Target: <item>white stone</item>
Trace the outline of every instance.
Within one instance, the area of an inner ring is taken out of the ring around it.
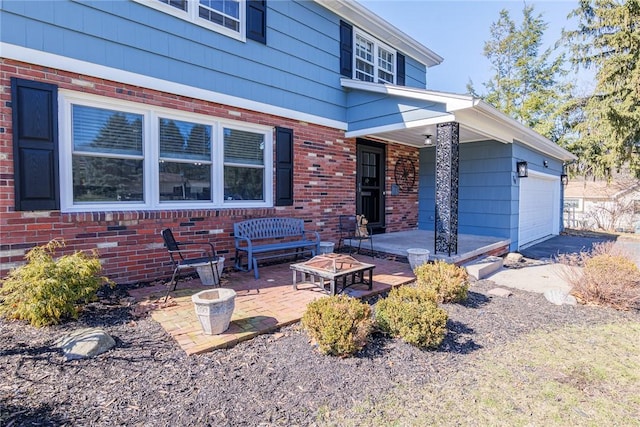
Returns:
[[[523,260],[523,255],[522,255],[518,253],[510,253],[505,257],[505,261],[509,262],[510,263],[516,263],[521,262],[522,258]]]
[[[560,289],[549,289],[544,292],[544,297],[550,302],[556,305],[560,305],[567,304],[574,305],[577,303],[574,297],[568,294]]]
[[[512,292],[506,289],[502,288],[494,288],[490,290],[489,289],[488,294],[492,296],[504,297],[508,297],[512,295]]]

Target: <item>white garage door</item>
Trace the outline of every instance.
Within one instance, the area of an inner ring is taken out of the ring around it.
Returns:
[[[520,201],[519,212],[519,241],[518,245],[520,248],[528,244],[552,235],[558,235],[560,225],[560,179],[556,176],[529,171],[528,177],[519,179],[520,189],[519,197]]]

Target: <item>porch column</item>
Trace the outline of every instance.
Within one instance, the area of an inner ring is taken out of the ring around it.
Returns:
[[[446,252],[450,257],[452,253],[457,254],[458,227],[458,198],[459,176],[459,123],[455,122],[437,124],[436,143],[435,176],[435,253]]]

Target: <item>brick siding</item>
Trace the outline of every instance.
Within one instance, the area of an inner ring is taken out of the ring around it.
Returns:
[[[356,140],[344,138],[343,131],[280,117],[147,89],[10,60],[0,59],[0,214],[0,277],[22,262],[26,250],[55,238],[66,241],[66,247],[60,254],[77,250],[97,250],[104,267],[103,273],[118,283],[143,282],[170,276],[171,271],[167,253],[159,234],[163,228],[171,227],[179,240],[210,241],[227,260],[227,266],[233,262],[233,223],[243,219],[268,216],[300,217],[306,220],[306,229],[319,231],[322,240],[338,241],[338,215],[353,214],[355,207]],[[249,209],[159,210],[120,212],[63,213],[56,211],[14,212],[14,181],[11,118],[11,76],[54,84],[60,88],[168,108],[271,126],[287,127],[294,130],[295,173],[293,206]],[[386,208],[386,232],[416,228],[418,206],[417,181],[413,191],[390,196],[395,162],[401,157],[411,158],[418,166],[418,149],[404,145],[387,143]]]

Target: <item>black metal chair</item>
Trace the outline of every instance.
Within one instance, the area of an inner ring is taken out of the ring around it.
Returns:
[[[176,289],[180,273],[184,269],[201,267],[208,263],[214,280],[214,284],[220,285],[220,279],[217,265],[220,260],[217,256],[213,244],[206,242],[177,242],[170,228],[162,230],[161,234],[165,245],[169,253],[174,270],[171,280],[167,285],[167,292],[165,298],[166,301],[171,291]],[[201,255],[195,257],[193,255]],[[170,288],[173,284],[173,289]]]
[[[349,240],[349,253],[351,256],[354,241],[358,242],[357,253],[360,253],[362,242],[368,240],[370,243],[371,256],[374,257],[372,233],[371,227],[367,224],[359,224],[357,215],[339,215],[339,239],[337,252],[341,251],[345,243],[345,240]]]

